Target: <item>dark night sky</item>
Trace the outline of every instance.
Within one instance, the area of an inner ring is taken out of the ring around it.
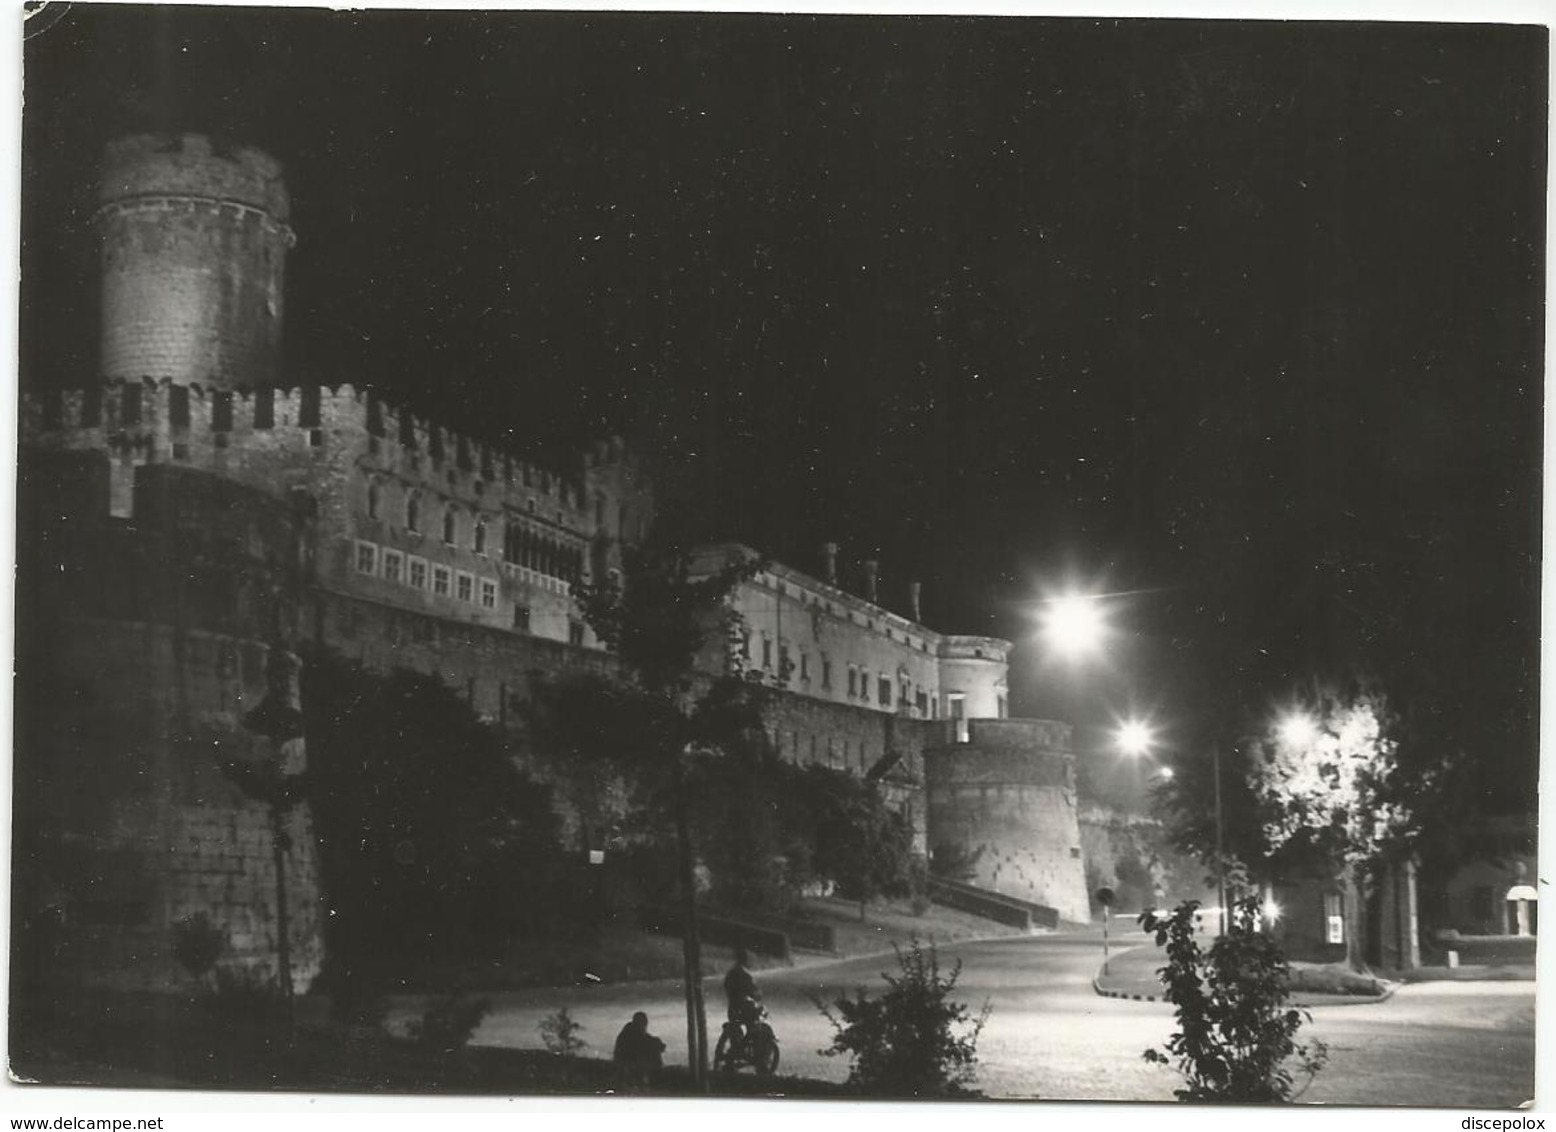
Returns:
[[[1545,31],[1529,27],[1132,21],[146,9],[80,6],[25,45],[23,382],[70,382],[93,367],[90,189],[103,140],[135,128],[199,129],[267,147],[287,164],[299,242],[289,263],[287,348],[292,380],[368,383],[474,431],[544,444],[614,428],[657,451],[667,507],[691,535],[741,538],[807,570],[830,537],[851,561],[879,554],[887,599],[923,578],[926,620],[945,631],[994,632],[1023,643],[1015,710],[1097,722],[1130,702],[1154,708],[1186,736],[1206,718],[1265,703],[1306,673],[1365,664],[1513,798],[1533,786],[1537,694],[1546,116]],[[1113,603],[1120,634],[1107,665],[1061,674],[1035,656],[1031,601],[1069,578],[1134,596]]]

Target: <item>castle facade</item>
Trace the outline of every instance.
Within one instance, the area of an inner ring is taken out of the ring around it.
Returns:
[[[290,387],[279,370],[286,252],[295,241],[281,167],[267,155],[187,135],[130,137],[108,148],[97,219],[102,243],[101,378],[80,387],[26,397],[21,410],[17,773],[55,801],[36,826],[37,851],[18,864],[17,918],[33,926],[30,963],[86,981],[166,987],[179,979],[171,947],[177,926],[203,914],[227,927],[234,963],[268,972],[284,932],[299,990],[320,970],[324,908],[306,805],[278,818],[215,771],[219,761],[267,761],[296,770],[306,765],[306,737],[256,734],[245,722],[257,707],[296,701],[295,650],[305,640],[329,645],[375,669],[409,668],[440,676],[496,725],[508,725],[534,671],[610,668],[612,662],[578,612],[572,589],[621,571],[623,550],[645,539],[656,517],[652,488],[620,441],[603,440],[560,468],[441,427],[357,384]],[[870,570],[861,596],[838,586],[833,547],[821,578],[770,564],[731,596],[748,632],[703,657],[710,673],[738,662],[772,676],[768,730],[783,757],[824,763],[876,779],[911,818],[922,849],[936,844],[936,807],[925,781],[940,783],[945,841],[1052,856],[1056,864],[991,882],[1078,919],[1086,913],[1067,726],[1008,721],[1007,642],[939,634],[918,623],[916,588],[908,592],[911,617],[883,608]],[[980,824],[976,807],[1000,811],[1002,791],[1044,824],[1039,837],[1015,819]],[[704,548],[707,565],[752,552],[734,545]],[[1002,735],[988,767],[978,736]]]

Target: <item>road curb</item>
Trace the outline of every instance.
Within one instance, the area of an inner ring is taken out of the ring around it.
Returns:
[[[1109,998],[1132,1001],[1157,1002],[1166,1001],[1159,995],[1150,995],[1117,991],[1106,989],[1101,985],[1101,975],[1093,978],[1092,984],[1095,992],[1098,996]]]
[[[1386,983],[1384,990],[1375,995],[1328,995],[1331,1000],[1315,1005],[1326,1006],[1372,1005],[1385,1002],[1392,998],[1403,983]],[[1166,1002],[1164,995],[1134,993],[1107,989],[1102,984],[1102,977],[1100,973],[1092,979],[1093,991],[1100,997],[1139,1002]],[[1304,1004],[1293,997],[1292,1005],[1302,1008],[1311,1008],[1312,1004]]]

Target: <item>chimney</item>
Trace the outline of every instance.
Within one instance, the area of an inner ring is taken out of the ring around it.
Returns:
[[[916,623],[921,623],[920,603],[922,587],[921,582],[915,581],[909,583],[908,591],[911,619]]]
[[[837,586],[837,555],[840,547],[834,542],[827,542],[821,546],[824,568],[824,579],[828,585]]]
[[[877,593],[878,571],[879,564],[877,560],[867,560],[863,563],[866,600],[873,604],[877,603]]]

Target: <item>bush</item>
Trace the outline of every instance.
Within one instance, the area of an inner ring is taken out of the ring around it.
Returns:
[[[215,970],[215,991],[207,1001],[211,1013],[221,1019],[245,1023],[251,1022],[270,1023],[279,1021],[285,1013],[286,1004],[279,983],[269,975],[250,967],[240,968],[222,967]]]
[[[1187,1084],[1174,1093],[1182,1101],[1235,1103],[1284,1102],[1293,1099],[1292,1063],[1312,1081],[1328,1054],[1322,1042],[1298,1043],[1295,1036],[1309,1013],[1285,1006],[1289,996],[1289,966],[1273,939],[1259,931],[1260,902],[1256,896],[1237,902],[1227,931],[1205,952],[1198,946],[1196,916],[1198,901],[1188,901],[1166,916],[1148,910],[1138,918],[1143,929],[1154,933],[1157,946],[1166,945],[1168,964],[1158,971],[1169,1001],[1174,1004],[1178,1028],[1167,1041],[1167,1053],[1148,1048],[1142,1056],[1149,1062],[1175,1066]]]
[[[179,921],[173,925],[173,956],[191,976],[202,981],[209,974],[228,945],[228,934],[213,924],[206,913],[200,912]]]
[[[419,1021],[412,1022],[409,1028],[410,1037],[424,1047],[440,1052],[453,1053],[465,1047],[490,1008],[490,1000],[483,998],[470,998],[458,992],[438,1000],[428,1007]]]
[[[888,1097],[937,1097],[977,1095],[971,1088],[976,1073],[976,1043],[991,1009],[987,1003],[975,1018],[964,1004],[949,1001],[962,968],[959,961],[948,975],[942,975],[934,945],[926,949],[914,938],[907,949],[895,948],[901,975],[882,974],[889,988],[880,998],[873,999],[861,988],[853,999],[846,996],[835,1001],[836,1013],[818,1001],[817,1007],[835,1029],[832,1045],[820,1051],[825,1056],[847,1055],[853,1058],[848,1082],[869,1095]]]
[[[542,1021],[539,1028],[546,1049],[553,1054],[566,1058],[576,1057],[589,1043],[577,1036],[584,1026],[572,1019],[568,1007],[563,1006],[555,1013]]]

